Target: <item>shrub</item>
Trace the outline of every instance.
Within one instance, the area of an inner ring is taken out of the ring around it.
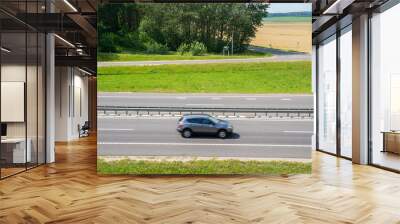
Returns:
[[[99,39],[99,44],[101,47],[100,51],[105,52],[118,52],[118,46],[117,41],[118,43],[118,37],[116,34],[112,33],[104,33],[103,35],[102,33]]]
[[[181,44],[177,50],[178,53],[182,55],[187,54],[189,54],[195,56],[203,55],[207,53],[207,49],[205,45],[202,43],[196,41],[190,44],[185,43]]]
[[[153,54],[164,54],[168,53],[168,47],[165,45],[158,43],[154,41],[149,41],[144,44],[146,49],[146,53]]]
[[[182,55],[186,54],[190,52],[190,46],[192,45],[185,43],[183,43],[178,47],[177,52],[181,55]]]
[[[144,47],[139,39],[139,34],[136,32],[130,32],[123,35],[120,41],[122,42],[121,45],[128,49],[140,50],[144,50]]]
[[[193,42],[190,46],[190,50],[191,54],[195,56],[199,55],[203,55],[207,53],[207,49],[205,45],[202,43],[195,41],[197,42]]]

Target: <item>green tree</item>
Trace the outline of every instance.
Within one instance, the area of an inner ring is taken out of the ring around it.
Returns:
[[[202,43],[209,52],[221,52],[224,46],[229,45],[233,39],[235,52],[242,51],[246,49],[251,40],[255,35],[258,27],[262,26],[262,19],[267,16],[268,4],[262,3],[175,3],[153,4],[117,4],[101,5],[99,8],[99,34],[100,44],[105,42],[100,40],[103,38],[103,34],[113,32],[120,37],[117,44],[127,50],[143,50],[148,46],[156,46],[155,42],[159,44],[158,46],[166,46],[169,50],[176,51],[183,44]],[[104,49],[101,45],[99,49]]]

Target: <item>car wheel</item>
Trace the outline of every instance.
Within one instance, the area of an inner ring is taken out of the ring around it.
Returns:
[[[227,132],[224,130],[220,130],[218,133],[218,137],[223,139],[227,137]]]
[[[192,131],[190,129],[186,129],[182,131],[182,137],[186,138],[190,138],[192,135]]]

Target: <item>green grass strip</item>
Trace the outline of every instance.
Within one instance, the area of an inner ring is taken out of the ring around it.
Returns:
[[[167,54],[148,54],[139,52],[135,53],[99,53],[97,57],[98,61],[152,61],[175,60],[196,60],[219,59],[252,58],[267,57],[272,56],[271,54],[252,51],[247,51],[240,53],[232,55],[234,56],[230,56],[219,54],[212,54],[210,53],[205,55],[199,56],[185,55],[181,55],[175,52],[171,52]]]
[[[103,92],[150,92],[173,93],[311,93],[311,62],[307,61],[299,61],[297,62],[276,62],[254,63],[211,64],[144,66],[118,67],[100,67],[98,70],[98,91]]]
[[[123,160],[108,162],[98,158],[97,165],[97,169],[100,174],[128,174],[132,175],[165,174],[196,174],[200,175],[207,174],[264,174],[307,174],[311,173],[312,166],[311,163],[299,162],[277,161],[250,161],[228,160],[195,160],[186,162],[176,161],[159,161],[161,162],[154,161],[132,160]]]

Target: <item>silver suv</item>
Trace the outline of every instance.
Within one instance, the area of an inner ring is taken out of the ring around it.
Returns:
[[[225,138],[229,136],[229,135],[233,133],[233,126],[227,121],[215,118],[211,116],[207,115],[185,115],[179,119],[178,124],[177,131],[181,133],[182,137],[189,138],[193,136],[193,134],[209,134],[216,135],[220,138]]]

